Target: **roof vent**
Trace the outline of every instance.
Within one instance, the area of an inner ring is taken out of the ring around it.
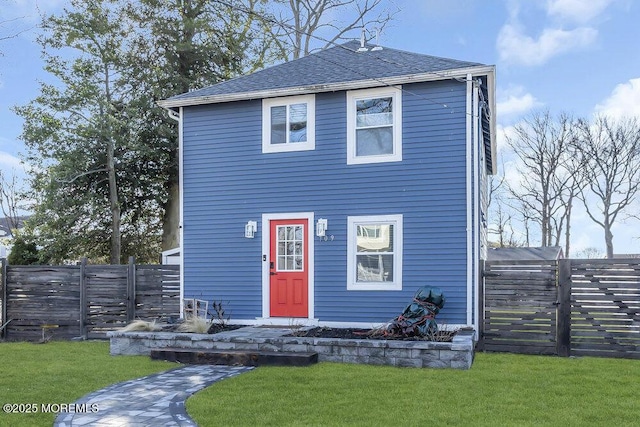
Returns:
[[[371,51],[379,51],[383,49],[379,44],[379,36],[380,30],[379,28],[375,28],[376,32],[376,43],[375,41],[376,46],[371,49]]]
[[[361,44],[360,48],[358,48],[357,52],[367,52],[368,50],[365,46],[365,28],[363,27],[362,29],[360,43]]]

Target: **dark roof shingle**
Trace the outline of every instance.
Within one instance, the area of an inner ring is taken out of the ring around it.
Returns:
[[[357,41],[353,41],[326,49],[299,59],[277,65],[210,86],[172,97],[167,100],[173,103],[184,101],[188,104],[190,100],[206,97],[213,98],[220,96],[301,87],[320,89],[325,85],[364,81],[439,72],[483,66],[484,64],[456,60],[408,52],[385,47],[380,50],[371,50],[375,46],[367,45],[367,52],[357,52],[361,44]]]

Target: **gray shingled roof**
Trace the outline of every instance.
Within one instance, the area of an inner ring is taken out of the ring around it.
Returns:
[[[491,261],[520,261],[529,260],[533,261],[548,260],[555,260],[564,258],[562,247],[556,246],[549,246],[547,247],[521,247],[499,248],[490,248],[487,253],[487,259]]]
[[[308,92],[319,92],[341,83],[368,82],[397,77],[445,72],[486,66],[482,64],[413,53],[385,47],[380,50],[372,50],[373,45],[367,45],[368,51],[358,53],[359,41],[352,41],[341,45],[326,49],[302,58],[270,67],[251,74],[242,76],[201,89],[178,95],[161,102],[163,106],[189,105],[205,99],[209,102],[218,102],[226,100],[229,96],[269,91],[279,91],[295,88],[306,88]]]

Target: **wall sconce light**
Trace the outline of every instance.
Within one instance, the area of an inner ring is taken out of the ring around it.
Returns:
[[[319,218],[317,221],[316,228],[316,235],[319,237],[325,237],[326,235],[326,231],[328,228],[328,220],[323,218]]]
[[[257,230],[257,222],[255,221],[248,221],[246,225],[245,226],[245,238],[254,238],[255,234]]]

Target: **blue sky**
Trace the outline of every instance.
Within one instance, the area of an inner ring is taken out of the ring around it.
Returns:
[[[640,39],[640,2],[632,0],[387,0],[389,5],[400,9],[394,22],[387,27],[380,38],[380,44],[408,51],[496,65],[499,136],[499,147],[503,148],[505,134],[526,115],[537,109],[548,109],[553,113],[567,112],[575,116],[589,117],[596,113],[640,116],[640,51],[637,44]],[[10,172],[14,167],[20,174],[19,153],[25,150],[18,138],[23,124],[10,110],[10,106],[24,104],[38,95],[38,80],[51,80],[43,71],[39,46],[33,42],[38,29],[31,29],[12,39],[0,41],[0,51],[5,54],[0,59],[0,169]],[[5,23],[0,28],[0,37],[35,26],[38,20],[34,5],[43,12],[58,12],[66,2],[59,0],[0,0],[0,22],[22,16],[20,21]],[[587,247],[604,248],[602,231],[578,210],[573,228],[574,232],[572,245],[577,250]],[[640,253],[640,228],[637,223],[627,222],[614,228],[614,252]],[[508,157],[504,166],[508,176],[515,173]]]

